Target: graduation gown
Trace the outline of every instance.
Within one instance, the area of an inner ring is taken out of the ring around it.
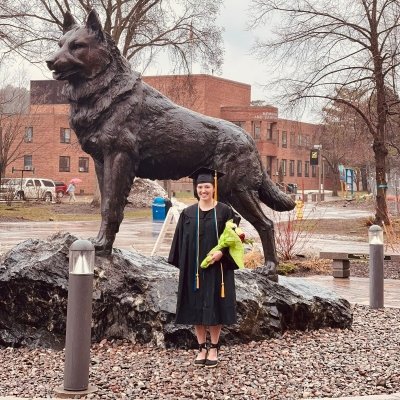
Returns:
[[[180,324],[213,326],[214,325],[226,325],[236,323],[236,299],[234,277],[234,270],[238,268],[229,254],[228,249],[222,250],[224,254],[220,262],[216,262],[205,269],[199,268],[199,289],[196,289],[196,274],[197,262],[196,258],[197,238],[197,223],[198,203],[183,209],[179,219],[174,236],[168,261],[180,269],[176,314],[176,323]],[[214,208],[207,211],[199,210],[199,257],[200,263],[206,257],[208,253],[218,242],[215,223],[215,213],[217,218],[218,238],[224,230],[227,221],[236,217],[232,209],[224,203],[217,203],[214,215]],[[225,297],[221,298],[221,263],[223,270]]]

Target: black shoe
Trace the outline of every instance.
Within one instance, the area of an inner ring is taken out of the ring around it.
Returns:
[[[212,368],[217,366],[219,361],[217,360],[219,359],[213,360],[206,359],[205,362],[205,367]],[[212,348],[216,349],[217,353],[217,357],[218,357],[219,347],[220,349],[219,343],[215,344],[211,343],[209,347],[209,349],[213,349]]]
[[[199,352],[200,352],[204,349],[206,350],[206,354],[204,359],[197,359],[194,361],[194,365],[197,366],[204,366],[206,362],[207,358],[207,354],[208,350],[207,343],[205,342],[200,344],[199,345]]]

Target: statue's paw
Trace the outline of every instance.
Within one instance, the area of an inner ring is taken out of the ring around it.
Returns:
[[[270,280],[277,282],[278,282],[277,263],[276,263],[273,261],[267,260],[269,261],[266,261],[264,266],[267,278]]]
[[[112,252],[112,243],[108,243],[104,238],[95,237],[97,238],[89,238],[89,239],[92,243],[94,246],[95,250],[95,254],[98,256],[106,256],[111,254]]]

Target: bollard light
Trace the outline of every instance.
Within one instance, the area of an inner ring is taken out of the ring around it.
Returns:
[[[92,310],[93,278],[95,259],[95,250],[93,244],[87,240],[76,240],[71,246],[69,252],[69,270],[68,297],[66,331],[64,377],[64,387],[55,389],[58,396],[64,398],[68,397],[75,398],[76,395],[84,395],[95,392],[98,388],[89,385],[89,373],[90,357]]]
[[[372,225],[369,229],[368,233],[369,237],[369,244],[375,244],[382,245],[383,243],[383,231],[381,227],[377,225]]]
[[[75,275],[93,275],[94,271],[95,250],[93,245],[90,241],[86,240],[77,240],[72,244],[70,248],[69,259],[69,273]]]
[[[384,306],[384,256],[383,231],[381,227],[377,225],[372,225],[369,229],[369,267],[370,307],[373,309],[383,308]]]

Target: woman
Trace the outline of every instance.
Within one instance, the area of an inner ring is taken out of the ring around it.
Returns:
[[[227,250],[213,252],[211,265],[205,269],[201,268],[200,264],[215,245],[224,229],[227,221],[236,217],[231,208],[225,204],[217,202],[214,197],[216,190],[216,179],[224,174],[205,168],[201,168],[189,176],[194,179],[195,193],[198,203],[188,207],[182,211],[175,232],[168,261],[180,269],[176,317],[176,323],[193,325],[199,346],[199,352],[194,364],[198,366],[215,367],[218,363],[219,338],[222,326],[236,323],[236,302],[234,278],[234,269],[238,268],[229,254]],[[206,344],[207,326],[210,333],[211,344],[209,350]]]

